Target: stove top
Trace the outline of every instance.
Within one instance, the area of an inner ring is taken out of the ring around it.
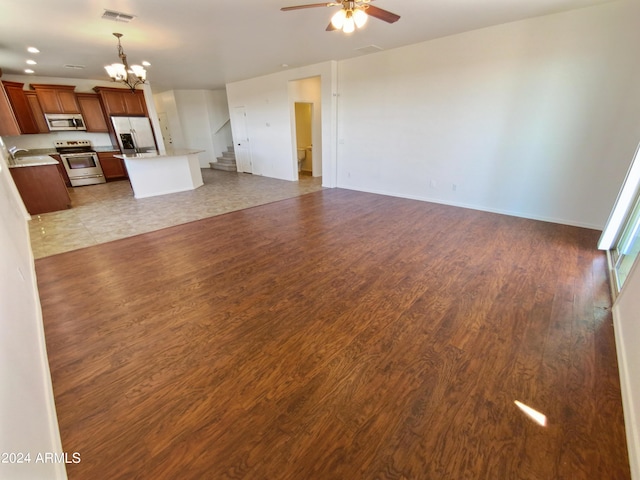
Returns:
[[[58,153],[84,153],[94,151],[90,140],[63,140],[54,142],[54,144]]]

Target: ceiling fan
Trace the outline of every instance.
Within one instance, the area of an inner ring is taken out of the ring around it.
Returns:
[[[342,8],[332,16],[331,21],[325,30],[330,31],[342,29],[346,33],[350,33],[354,31],[356,27],[360,28],[366,23],[368,16],[371,16],[389,23],[393,23],[400,19],[400,16],[386,10],[370,5],[371,0],[342,0],[335,2],[310,4],[285,7],[281,8],[281,11],[286,11],[310,8],[339,6]]]

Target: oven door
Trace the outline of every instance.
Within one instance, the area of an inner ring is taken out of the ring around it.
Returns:
[[[62,154],[61,159],[72,186],[77,186],[88,185],[107,182],[106,181],[96,153],[94,152],[88,152],[86,153]]]

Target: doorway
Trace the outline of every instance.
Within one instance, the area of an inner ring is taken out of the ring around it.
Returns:
[[[234,128],[234,150],[236,158],[237,172],[254,173],[252,164],[250,147],[249,142],[246,123],[246,110],[244,106],[239,106],[234,108],[233,112]]]
[[[322,109],[322,84],[320,75],[296,80],[291,80],[288,85],[289,97],[291,140],[291,171],[293,179],[309,178],[311,176],[315,178],[322,177],[323,162]]]
[[[295,114],[296,146],[298,165],[298,176],[302,175],[313,176],[313,103],[307,102],[294,102]]]

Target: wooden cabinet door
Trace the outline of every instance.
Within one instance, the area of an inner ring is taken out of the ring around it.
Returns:
[[[23,83],[3,81],[4,86],[21,133],[24,134],[32,134],[39,133],[38,127],[23,89]]]
[[[75,86],[63,85],[53,85],[31,84],[31,86],[36,92],[40,104],[44,113],[81,113],[75,92]]]
[[[52,165],[15,168],[10,169],[11,174],[28,212],[32,215],[66,209],[71,207],[71,201],[67,190],[58,172],[56,166]]]
[[[106,114],[110,116],[114,115],[147,116],[147,110],[143,91],[137,90],[133,92],[129,89],[102,87],[95,87],[94,89],[101,96]]]
[[[8,99],[3,83],[0,81],[0,135],[5,136],[15,136],[20,134],[20,130],[16,119]]]
[[[125,106],[126,111],[128,115],[136,115],[147,116],[147,112],[144,98],[144,94],[141,90],[137,90],[134,92],[130,92],[123,94]]]
[[[108,115],[126,115],[127,113],[126,107],[122,93],[118,91],[108,90],[100,90],[100,94],[102,97],[105,108]]]
[[[44,113],[62,113],[62,107],[59,102],[57,93],[55,89],[51,88],[43,87],[38,87],[40,88],[35,88],[38,100]]]
[[[59,89],[57,93],[59,102],[61,106],[63,113],[81,113],[78,101],[74,90],[75,86],[70,89]]]
[[[38,128],[38,133],[48,133],[50,132],[43,112],[39,102],[35,91],[25,91],[25,95],[30,107],[35,121]]]
[[[65,168],[62,162],[60,155],[56,154],[52,154],[51,157],[58,161],[58,170],[63,181],[67,187],[71,187],[71,183]]]
[[[98,152],[98,157],[106,180],[126,178],[128,177],[126,169],[123,160],[114,157],[112,153],[106,152]]]
[[[85,123],[88,132],[108,132],[108,125],[101,105],[99,96],[97,94],[85,93],[78,93],[76,95]]]

